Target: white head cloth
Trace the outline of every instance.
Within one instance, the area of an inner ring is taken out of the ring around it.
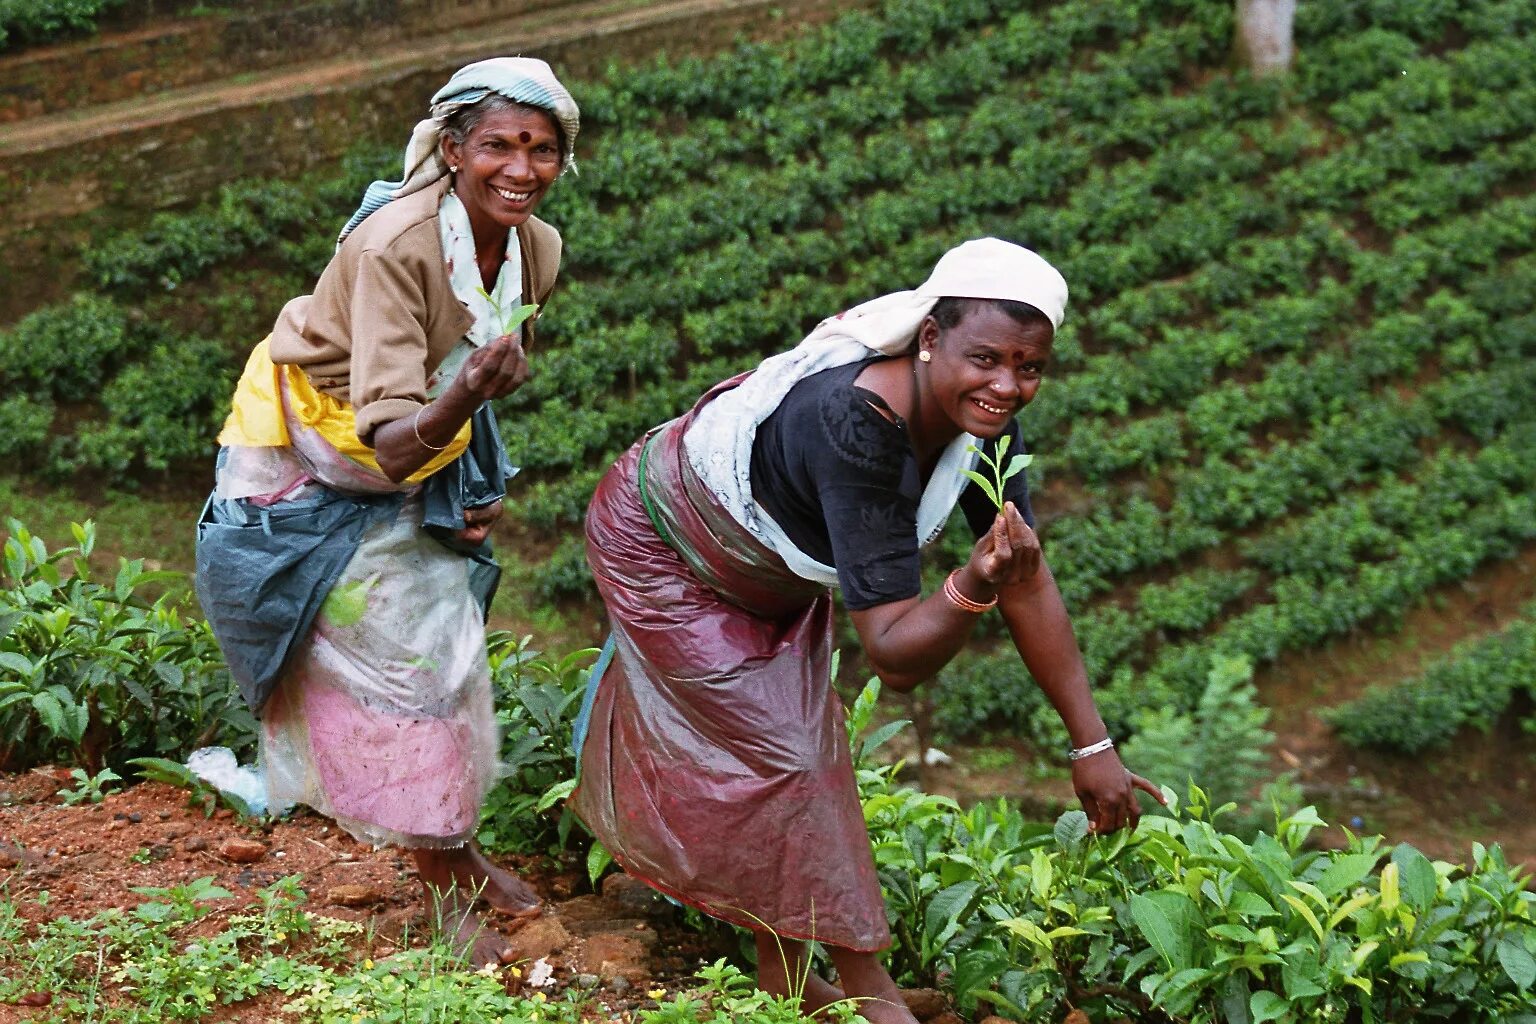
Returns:
[[[763,361],[746,381],[703,407],[684,438],[690,464],[737,522],[781,556],[796,575],[829,586],[837,585],[836,570],[799,550],[751,496],[750,459],[757,426],[774,411],[793,385],[819,371],[880,355],[897,356],[909,350],[922,323],[940,297],[1016,300],[1036,307],[1059,329],[1069,295],[1065,279],[1050,263],[1029,249],[995,238],[972,239],[946,252],[920,288],[883,295],[823,321],[796,348]],[[980,440],[964,433],[947,446],[930,477],[918,508],[917,538],[924,546],[938,535],[968,481],[959,470],[973,467],[977,457],[966,449]]]
[[[460,69],[432,97],[429,117],[416,124],[404,154],[403,177],[399,182],[377,181],[367,187],[360,206],[340,232],[338,246],[367,217],[391,201],[419,192],[449,173],[441,154],[440,143],[444,122],[455,111],[478,102],[491,92],[550,112],[562,127],[562,172],[575,168],[574,145],[580,128],[579,111],[575,101],[544,60],[525,57],[499,57],[475,62]]]

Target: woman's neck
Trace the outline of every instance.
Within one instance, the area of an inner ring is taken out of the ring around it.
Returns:
[[[941,415],[935,415],[934,403],[926,398],[926,389],[915,357],[904,356],[874,361],[859,374],[856,383],[880,395],[906,421],[908,441],[911,445],[921,473],[925,480],[945,448],[959,435],[958,427]]]

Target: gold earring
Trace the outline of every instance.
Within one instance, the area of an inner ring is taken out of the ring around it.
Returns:
[[[925,363],[931,362],[931,352],[927,350],[921,350],[918,355],[919,360]]]

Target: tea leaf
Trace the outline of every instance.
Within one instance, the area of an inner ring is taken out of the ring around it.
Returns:
[[[1132,897],[1130,905],[1131,916],[1137,927],[1172,970],[1177,971],[1193,966],[1193,936],[1197,928],[1198,910],[1188,897],[1179,892],[1163,890],[1149,894],[1138,894]]]
[[[1002,506],[998,492],[992,482],[976,471],[967,469],[961,471],[963,475],[977,484],[1000,510]]]
[[[1254,993],[1250,999],[1251,1021],[1255,1024],[1265,1024],[1265,1022],[1276,1020],[1285,1015],[1289,1007],[1289,1002],[1273,991],[1263,990]]]
[[[1523,991],[1529,989],[1536,980],[1536,960],[1526,948],[1522,939],[1517,935],[1506,935],[1500,942],[1496,950],[1497,959],[1512,982]]]
[[[1021,472],[1033,462],[1033,454],[1024,453],[1013,456],[1002,476],[1004,483]]]

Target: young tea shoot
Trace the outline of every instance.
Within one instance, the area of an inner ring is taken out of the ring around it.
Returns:
[[[977,454],[980,462],[986,465],[991,472],[990,477],[972,469],[961,470],[962,474],[980,486],[1001,513],[1004,506],[1003,492],[1006,482],[1019,473],[1032,462],[1033,456],[1024,452],[1007,459],[1007,452],[1012,439],[1010,435],[1004,435],[997,444],[995,458],[973,444],[966,449]]]
[[[483,287],[477,287],[476,291],[486,300],[500,326],[499,336],[509,335],[536,313],[539,308],[537,304],[523,304],[508,308]]]

